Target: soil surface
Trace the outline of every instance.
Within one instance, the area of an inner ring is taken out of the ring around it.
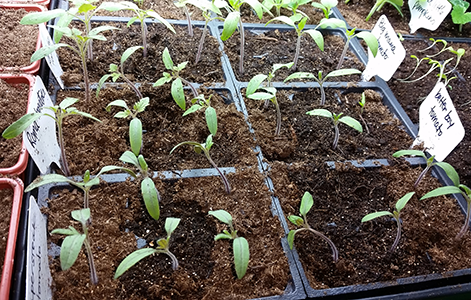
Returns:
[[[466,50],[465,54],[461,59],[459,64],[454,72],[448,75],[449,78],[456,76],[457,78],[450,81],[448,91],[463,125],[465,129],[465,136],[463,140],[447,158],[445,161],[453,165],[457,170],[460,176],[461,182],[467,186],[471,186],[471,157],[469,154],[471,150],[471,122],[469,118],[471,107],[471,102],[469,96],[471,93],[471,49],[469,44],[457,43],[448,43],[447,47],[450,46],[455,49],[462,48]],[[416,65],[416,60],[409,56],[415,55],[420,58],[437,53],[442,48],[442,44],[425,52],[417,51],[429,47],[429,41],[405,40],[403,43],[407,51],[406,58],[395,74],[389,85],[401,105],[414,123],[419,123],[419,107],[422,102],[432,90],[437,82],[438,69],[433,72],[423,79],[412,83],[406,83],[399,80],[408,77],[413,71]],[[456,63],[456,55],[448,52],[432,58],[441,61],[454,57],[446,71],[452,70]],[[415,75],[411,77],[411,80],[419,78],[429,70],[430,65],[423,61]]]
[[[240,48],[240,36],[236,32],[231,38],[224,42],[224,50],[229,58],[237,80],[248,82],[254,76],[258,74],[267,74],[272,71],[273,64],[285,64],[293,61],[295,55],[297,35],[294,30],[285,31],[279,30],[268,30],[260,32],[245,30],[245,42],[244,75],[239,74]],[[320,50],[315,42],[308,34],[303,34],[301,42],[300,55],[296,71],[300,72],[310,72],[317,75],[318,71],[322,71],[324,75],[336,69],[340,57],[345,45],[344,39],[340,36],[324,33],[324,51]],[[363,65],[352,52],[348,52],[341,68],[353,68],[363,70]],[[290,74],[295,72],[294,69],[286,69],[284,68],[277,71],[274,81],[282,81]],[[341,77],[328,79],[328,81],[357,81],[361,78],[357,75],[355,76]]]
[[[441,185],[428,173],[418,186],[416,193],[401,212],[400,217],[403,223],[402,237],[395,252],[389,253],[397,232],[396,221],[386,217],[379,218],[362,224],[361,220],[365,215],[377,211],[392,211],[397,200],[409,192],[414,191],[413,185],[422,168],[412,168],[398,160],[397,166],[369,169],[350,168],[346,165],[337,165],[337,170],[329,170],[322,164],[295,164],[273,163],[270,175],[274,182],[275,194],[279,199],[286,215],[299,215],[300,200],[305,191],[312,193],[314,204],[307,216],[308,223],[315,229],[324,234],[332,240],[339,250],[339,262],[333,263],[331,250],[325,241],[308,233],[303,232],[295,236],[295,245],[312,288],[319,289],[338,287],[361,283],[371,283],[418,275],[446,272],[471,267],[471,260],[468,249],[471,242],[471,237],[469,233],[460,241],[456,241],[455,237],[464,222],[464,217],[453,199],[440,197],[419,201],[420,197],[432,189]],[[294,225],[290,223],[291,229],[295,229]]]
[[[346,20],[349,26],[355,27],[361,29],[365,29],[372,30],[377,21],[383,14],[387,16],[388,20],[396,31],[402,34],[410,34],[410,29],[408,24],[410,20],[410,11],[407,1],[402,8],[403,18],[393,6],[387,3],[384,6],[379,12],[375,12],[368,22],[364,21],[376,1],[374,0],[351,0],[347,5],[343,1],[339,1],[338,6],[337,6],[342,15]],[[431,37],[469,37],[471,33],[471,25],[464,25],[462,32],[459,32],[459,26],[453,23],[449,14],[436,31],[432,31],[425,29],[420,29],[414,34],[418,36]]]
[[[2,37],[2,41],[0,44],[0,70],[7,68],[14,68],[8,72],[20,71],[20,68],[31,65],[30,59],[36,48],[38,36],[38,27],[22,25],[19,22],[28,12],[23,9],[8,9],[0,8],[0,37]]]
[[[256,169],[247,168],[227,176],[233,188],[231,195],[225,193],[218,177],[208,178],[186,179],[173,182],[155,181],[161,196],[161,215],[159,221],[152,220],[145,211],[138,186],[132,182],[113,184],[103,183],[91,192],[90,205],[92,213],[92,224],[90,228],[91,243],[100,282],[96,287],[90,284],[87,260],[83,252],[69,271],[61,271],[58,257],[51,260],[55,299],[168,299],[245,299],[282,294],[290,278],[288,264],[280,243],[283,232],[277,218],[272,216],[270,209],[271,199],[262,177]],[[157,239],[165,236],[164,221],[168,216],[182,219],[170,241],[170,249],[179,261],[179,269],[173,272],[170,260],[166,255],[160,254],[146,258],[130,269],[118,280],[111,279],[119,263],[136,248],[136,236],[146,240],[147,247],[155,245]],[[207,214],[210,210],[224,209],[231,213],[237,233],[248,240],[251,255],[247,273],[240,281],[235,278],[231,243],[226,240],[214,241],[214,236],[228,227]],[[49,200],[49,208],[42,209],[48,216],[48,230],[67,227],[72,224],[77,230],[81,230],[76,222],[72,222],[70,215],[71,210],[80,208],[83,204],[83,194],[76,191],[64,190]],[[49,240],[60,245],[63,237],[52,234]]]
[[[275,106],[271,103],[266,109],[263,102],[244,98],[249,115],[249,120],[254,128],[257,141],[260,146],[265,157],[269,160],[282,160],[289,163],[302,161],[313,163],[329,161],[342,161],[350,159],[361,159],[390,158],[395,151],[408,148],[412,140],[405,131],[401,129],[400,121],[392,116],[388,108],[382,104],[382,98],[380,94],[372,90],[365,90],[366,107],[362,115],[364,122],[360,116],[360,107],[358,103],[361,98],[361,93],[350,91],[342,91],[330,89],[326,90],[326,105],[320,106],[320,90],[311,89],[303,91],[281,90],[277,98],[279,103],[282,117],[282,128],[280,136],[275,136],[276,117]],[[326,109],[336,114],[342,113],[346,116],[350,116],[361,122],[363,129],[363,134],[344,124],[339,124],[340,138],[337,149],[333,151],[334,130],[332,120],[322,117],[306,115],[307,111],[321,108]]]
[[[170,89],[166,87],[156,88],[146,85],[141,89],[143,96],[150,98],[150,104],[143,113],[137,115],[142,120],[144,132],[143,137],[144,141],[142,153],[152,171],[180,170],[194,168],[211,168],[210,164],[203,154],[197,154],[191,146],[181,146],[170,155],[170,151],[178,144],[185,141],[196,141],[204,144],[209,133],[202,110],[182,118],[183,111],[176,105],[170,94]],[[118,119],[112,117],[120,110],[112,107],[111,112],[106,112],[105,108],[108,103],[117,99],[124,99],[130,108],[138,100],[134,93],[127,87],[122,90],[108,88],[101,91],[99,98],[91,97],[92,104],[80,101],[75,104],[78,109],[89,113],[102,121],[102,124],[86,118],[76,116],[68,117],[64,125],[66,152],[72,174],[82,174],[88,169],[95,175],[104,165],[123,165],[118,159],[124,151],[130,150],[128,132],[129,119]],[[200,92],[207,97],[212,96],[210,105],[216,109],[218,117],[218,132],[213,138],[214,144],[210,151],[211,157],[219,167],[226,167],[238,165],[257,165],[255,153],[252,149],[255,145],[253,138],[244,119],[243,114],[237,111],[234,104],[224,104],[227,100],[231,99],[227,91],[222,90],[220,95],[217,91],[202,89]],[[83,92],[59,92],[59,102],[66,97],[74,97],[83,99]],[[187,107],[192,104],[187,100]]]
[[[2,107],[2,117],[0,120],[0,132],[2,132],[15,121],[16,121],[27,112],[27,106],[29,90],[29,86],[25,84],[11,85],[0,79],[0,98],[0,107]],[[22,133],[19,136],[10,140],[7,140],[1,136],[0,145],[0,168],[6,168],[14,166],[17,162],[22,148]]]
[[[12,203],[13,199],[13,190],[10,188],[6,188],[4,189],[0,189],[0,204],[2,208],[0,215],[0,231],[1,235],[0,242],[0,270],[3,270],[4,260],[5,256],[10,224]]]
[[[136,51],[125,63],[124,71],[129,80],[133,82],[148,82],[153,83],[163,76],[163,72],[172,72],[165,68],[162,58],[162,51],[167,47],[175,65],[188,61],[187,65],[184,70],[180,72],[180,76],[191,82],[209,85],[215,82],[223,82],[224,80],[221,63],[219,45],[216,39],[207,33],[202,54],[199,63],[194,64],[202,31],[199,27],[194,29],[195,34],[193,38],[189,37],[185,27],[175,26],[176,35],[161,24],[154,24],[148,27],[147,41],[148,45],[148,56],[144,59],[141,50]],[[121,30],[104,31],[107,41],[93,41],[94,60],[87,63],[90,82],[98,82],[103,75],[108,74],[110,64],[119,65],[122,53],[130,47],[142,45],[141,30],[139,25],[133,25],[129,28],[123,23],[109,23],[101,25],[115,26]],[[65,73],[62,78],[67,86],[73,86],[83,82],[83,74],[80,57],[68,48],[60,48],[58,52],[61,65]],[[62,42],[72,42],[64,38]]]

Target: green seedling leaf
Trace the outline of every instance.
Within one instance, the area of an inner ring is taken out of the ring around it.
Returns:
[[[149,97],[145,97],[141,99],[133,107],[135,111],[139,113],[144,111],[147,106],[148,106],[150,101]]]
[[[215,217],[220,221],[226,224],[231,226],[232,222],[232,217],[227,211],[223,210],[218,210],[214,211],[210,211],[207,213]]]
[[[273,65],[272,74],[276,73],[278,70],[284,67],[285,67],[289,69],[293,66],[294,62],[289,62],[291,63],[281,64],[275,64]]]
[[[347,116],[344,116],[339,119],[339,122],[343,123],[347,125],[360,132],[363,132],[362,124],[355,119],[351,117]]]
[[[106,106],[106,111],[109,112],[110,112],[112,106],[115,106],[123,108],[129,111],[129,109],[125,101],[123,100],[115,100],[111,102]]]
[[[401,198],[396,202],[396,208],[397,212],[399,212],[404,208],[407,203],[412,197],[415,193],[416,192],[409,192]]]
[[[195,112],[203,108],[204,107],[198,104],[195,104],[192,106],[184,112],[182,116],[185,116]]]
[[[115,279],[119,278],[123,273],[133,266],[138,262],[144,258],[153,254],[157,252],[157,250],[150,248],[142,248],[144,249],[140,249],[133,252],[124,259],[119,265],[115,273],[114,278]]]
[[[471,22],[471,13],[466,13],[467,10],[470,4],[467,2],[463,0],[449,0],[453,7],[451,14],[452,19],[453,23],[458,24],[465,24]]]
[[[80,234],[76,229],[71,226],[68,227],[70,228],[65,229],[59,228],[61,229],[55,229],[51,231],[51,234],[71,235],[76,235]]]
[[[186,62],[183,62],[177,65],[176,69],[175,67],[176,71],[180,71],[184,69],[188,63],[188,61],[184,61]]]
[[[150,216],[156,220],[158,220],[160,216],[159,199],[159,195],[154,183],[151,178],[145,178],[141,183],[141,189],[142,195],[144,199],[145,205]]]
[[[133,46],[135,47],[131,47],[125,50],[126,51],[122,54],[120,62],[122,64],[136,51],[139,49],[143,49],[143,47],[141,46]]]
[[[104,84],[109,78],[113,76],[113,74],[104,74],[100,79],[98,83],[96,93],[96,97],[98,98],[100,91]],[[109,111],[107,106],[106,110]],[[110,72],[111,70],[111,64],[110,66]],[[114,81],[114,76],[113,79]]]
[[[416,150],[400,150],[396,152],[392,155],[392,156],[396,158],[398,157],[405,156],[419,156],[424,158],[427,159],[426,155],[422,152],[424,151]]]
[[[35,121],[40,118],[43,114],[41,113],[31,113],[23,116],[5,129],[2,135],[5,139],[11,139],[16,137],[22,133],[25,130]]]
[[[445,162],[437,162],[436,165],[443,169],[446,173],[449,178],[453,181],[454,185],[458,187],[460,183],[460,181],[459,176],[455,169],[449,164]]]
[[[310,35],[311,37],[315,42],[321,51],[324,51],[324,42],[323,35],[318,31],[314,29],[309,29],[311,30],[306,30],[302,33],[306,33]]]
[[[97,177],[104,173],[105,173],[116,170],[123,171],[131,175],[132,177],[137,178],[137,175],[131,170],[130,169],[118,166],[106,166],[102,168],[98,174]]]
[[[212,138],[212,134],[208,135],[208,136],[204,145],[207,150],[209,151],[211,148],[213,144]]]
[[[207,124],[209,130],[212,135],[216,135],[217,131],[217,125],[218,127],[216,110],[212,107],[208,107],[205,111],[205,117]]]
[[[378,42],[376,37],[370,32],[366,31],[362,31],[355,35],[359,38],[363,39],[372,53],[375,58],[378,50]]]
[[[292,215],[291,214],[288,218],[288,220],[297,226],[302,226],[304,223],[304,219],[298,216]]]
[[[52,19],[57,17],[61,17],[62,15],[66,14],[66,11],[62,9],[55,9],[53,10],[49,10],[41,12],[33,12],[26,15],[21,19],[20,24],[25,25],[34,25],[47,22]]]
[[[249,245],[246,239],[242,237],[238,237],[234,239],[233,244],[234,260],[235,268],[238,279],[241,279],[246,273],[250,257],[249,246]]]
[[[330,28],[334,29],[338,28],[342,28],[346,29],[347,28],[346,23],[342,20],[334,18],[330,19],[323,18],[319,23],[319,27],[322,29]]]
[[[179,107],[183,110],[185,110],[186,105],[182,82],[180,78],[176,78],[172,83],[171,92],[173,98]]]
[[[121,161],[127,163],[129,163],[137,167],[139,167],[139,162],[136,156],[133,152],[129,151],[125,151],[121,156],[119,159]]]
[[[395,216],[391,213],[387,211],[381,211],[379,212],[371,213],[367,215],[362,218],[361,222],[366,222],[374,219],[380,217],[385,216],[389,216],[393,217]]]
[[[102,121],[91,115],[91,114],[80,111],[79,111],[74,108],[74,109],[69,111],[69,109],[67,112],[72,115],[79,115],[84,117],[89,118],[93,120],[101,123]]]
[[[301,215],[306,216],[308,212],[309,212],[313,205],[313,200],[312,196],[309,192],[305,192],[302,198],[300,207],[300,211]]]
[[[325,109],[316,109],[312,110],[305,113],[312,116],[320,116],[329,118],[333,118],[333,116],[331,112]]]
[[[359,70],[355,69],[343,69],[339,70],[336,70],[331,72],[324,77],[324,80],[330,77],[344,76],[357,74],[361,74],[361,72]]]
[[[78,221],[83,224],[86,224],[87,220],[90,219],[90,209],[88,208],[84,208],[86,209],[76,210],[75,210],[71,212],[72,218]]]
[[[314,75],[314,74],[307,72],[297,72],[288,76],[284,81],[285,82],[286,82],[293,79],[312,79],[316,78],[317,79]]]
[[[248,96],[252,94],[259,88],[261,84],[268,76],[261,74],[257,74],[259,75],[254,76],[249,82],[246,89],[246,96]]]
[[[429,192],[420,198],[420,200],[423,200],[429,198],[436,197],[444,195],[455,194],[461,194],[462,192],[460,188],[456,186],[443,186],[445,187],[440,187]]]
[[[169,76],[170,77],[164,76],[157,80],[158,81],[153,84],[154,88],[155,87],[161,86],[166,83],[170,82],[173,79],[171,78],[173,77]],[[165,71],[164,74],[165,75]]]
[[[76,234],[65,237],[61,246],[60,256],[61,268],[64,271],[69,269],[75,262],[79,254],[84,241],[87,235],[84,234]]]
[[[58,174],[45,174],[47,175],[40,176],[35,179],[31,184],[26,187],[24,191],[27,192],[44,185],[55,183],[61,183],[65,182],[69,183],[73,183],[74,182],[65,176]]]
[[[147,172],[148,168],[148,165],[145,160],[143,156],[144,155],[140,155],[136,158],[138,159],[140,169],[144,172]]]
[[[180,220],[181,219],[177,218],[168,217],[165,222],[165,229],[167,233],[168,236],[170,236],[174,231],[179,224]]]
[[[168,48],[166,47],[163,52],[162,57],[164,64],[167,70],[172,70],[174,65],[170,55],[169,52]]]
[[[221,35],[221,39],[222,41],[226,41],[229,37],[231,37],[237,28],[240,18],[240,13],[237,11],[233,11],[228,14],[224,22],[223,29],[223,31]]]
[[[52,46],[43,47],[34,52],[30,60],[32,62],[34,62],[43,58],[50,54],[56,50],[61,47],[71,47],[67,44],[63,43],[57,43],[59,44],[50,45]]]
[[[59,108],[63,110],[65,110],[71,106],[72,105],[79,101],[79,99],[70,97],[66,97],[59,105]]]
[[[129,136],[131,149],[133,153],[137,156],[138,156],[141,150],[142,144],[142,123],[139,119],[135,118],[134,118],[130,121],[129,128]]]
[[[158,14],[154,11],[150,10],[146,13],[151,17],[157,20],[164,25],[171,31],[175,34],[176,32],[175,30],[169,22],[163,18]]]
[[[221,233],[217,235],[216,235],[214,239],[216,241],[222,239],[232,239],[233,237],[228,233]]]
[[[267,24],[268,24],[274,21],[279,21],[288,25],[294,28],[297,28],[295,22],[290,18],[286,16],[279,16],[270,20]]]
[[[294,239],[296,232],[296,230],[290,230],[288,234],[288,237],[287,238],[290,249],[292,250],[294,245]]]
[[[248,98],[256,100],[264,100],[271,99],[275,97],[275,95],[269,93],[261,92],[257,92],[252,94],[251,94],[247,96]]]

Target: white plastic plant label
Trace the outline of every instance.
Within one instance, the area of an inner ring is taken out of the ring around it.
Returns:
[[[436,161],[443,161],[448,155],[461,141],[465,135],[465,131],[445,86],[441,81],[434,88],[421,105],[419,111],[419,133],[412,146],[424,143],[424,147],[431,155],[435,155]]]
[[[387,81],[391,78],[399,66],[405,58],[406,52],[402,44],[393,28],[385,15],[382,15],[377,22],[371,32],[378,40],[378,51],[376,57],[374,57],[370,49],[368,49],[368,63],[362,75],[363,80],[369,81],[372,77],[376,75]]]
[[[41,173],[45,173],[52,162],[54,162],[60,167],[60,148],[57,141],[56,128],[56,122],[50,117],[46,116],[42,116],[26,129],[23,133],[23,140],[28,151]],[[30,102],[28,113],[49,111],[51,115],[54,115],[53,111],[40,108],[53,106],[53,104],[40,77],[36,75],[36,80],[33,89],[33,96]]]
[[[26,300],[47,300],[52,299],[52,295],[50,286],[52,282],[48,260],[47,238],[46,223],[44,218],[33,196],[29,198],[30,206],[28,220],[27,254],[26,277]]]
[[[411,19],[409,23],[409,26],[411,30],[411,33],[415,33],[419,28],[424,28],[433,31],[437,29],[445,18],[449,13],[451,11],[452,7],[448,0],[413,0],[408,2],[411,15]]]
[[[57,53],[58,52],[54,51],[52,53],[45,57],[46,61],[50,67],[51,71],[62,89],[64,89],[64,84],[61,78],[62,74],[63,76],[63,71],[60,64]],[[39,25],[39,29],[41,38],[42,46],[44,47],[54,45],[54,43],[47,30],[44,24],[42,23],[40,24]]]

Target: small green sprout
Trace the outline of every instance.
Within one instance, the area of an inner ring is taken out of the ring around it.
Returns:
[[[110,3],[105,6],[109,11],[127,10],[133,12],[135,16],[129,19],[127,26],[131,26],[134,22],[138,20],[141,26],[141,32],[143,52],[143,57],[147,57],[148,48],[147,45],[147,26],[145,20],[147,18],[151,18],[156,20],[164,25],[168,29],[172,32],[176,33],[174,29],[168,21],[163,18],[157,13],[153,9],[144,10],[134,3],[127,1],[123,1],[118,3]]]
[[[412,197],[416,192],[409,192],[397,201],[395,206],[396,208],[392,213],[388,211],[382,211],[371,213],[367,215],[362,218],[361,223],[366,222],[382,216],[389,216],[395,219],[397,223],[398,228],[396,237],[394,242],[390,250],[391,253],[394,252],[398,245],[401,235],[401,231],[402,223],[400,217],[400,213],[407,203]]]
[[[106,74],[102,76],[98,83],[96,93],[97,98],[105,82],[111,77],[113,82],[116,82],[120,78],[122,78],[135,93],[139,100],[143,98],[142,94],[139,90],[125,75],[124,68],[124,64],[127,59],[136,51],[144,48],[141,46],[134,46],[126,49],[122,55],[120,60],[120,64],[119,69],[116,64],[110,64],[109,69],[110,74]]]
[[[370,32],[366,31],[362,31],[358,33],[355,34],[355,32],[356,28],[354,28],[350,30],[346,29],[347,39],[343,51],[341,55],[336,69],[339,70],[341,67],[345,58],[351,40],[355,37],[359,38],[364,40],[368,48],[369,48],[375,58],[378,50],[378,41],[376,37]]]
[[[185,110],[186,104],[183,86],[182,82],[189,86],[193,93],[194,97],[198,97],[198,93],[194,87],[186,80],[178,74],[187,66],[188,61],[179,64],[175,66],[170,55],[167,47],[163,50],[162,58],[166,69],[171,71],[171,74],[167,72],[163,72],[163,77],[157,80],[153,85],[155,87],[161,86],[166,83],[172,81],[171,92],[173,98],[177,104],[181,109]]]
[[[314,6],[314,7],[322,10],[326,19],[330,19],[329,18],[332,12],[331,10],[338,5],[338,1],[336,0],[321,0],[320,3],[316,2],[311,2],[311,5]]]
[[[387,3],[388,3],[394,6],[401,16],[402,18],[403,16],[403,14],[401,8],[403,5],[403,0],[376,0],[376,2],[374,6],[373,6],[365,20],[365,21],[369,21],[369,20],[374,13],[377,12],[382,9],[383,6]]]
[[[225,8],[229,12],[225,19],[223,18],[217,18],[223,20],[224,20],[223,29],[221,36],[221,40],[225,41],[231,37],[239,26],[240,40],[240,51],[239,72],[241,76],[244,72],[244,66],[243,68],[244,60],[245,34],[243,24],[240,13],[241,7],[244,4],[248,4],[256,13],[259,19],[262,19],[263,13],[264,11],[271,15],[272,15],[270,11],[262,4],[256,0],[228,0],[229,5]]]
[[[275,16],[277,17],[281,15],[281,8],[286,8],[287,10],[291,1],[289,0],[265,0],[261,3],[269,10],[272,10],[273,7],[275,7]]]
[[[452,5],[453,8],[451,14],[452,19],[453,23],[459,25],[459,32],[462,32],[462,27],[463,25],[471,22],[471,12],[466,12],[470,5],[469,2],[462,0],[449,0],[449,1]]]
[[[100,176],[104,173],[116,170],[124,171],[135,177],[136,177],[135,173],[131,170],[126,168],[115,166],[104,166],[96,176],[92,178],[88,169],[83,176],[83,181],[81,182],[74,180],[62,175],[58,174],[46,174],[38,177],[25,188],[25,192],[28,192],[34,189],[44,185],[55,183],[67,183],[76,187],[80,189],[84,192],[84,208],[89,208],[89,197],[91,188],[96,185],[100,185]]]
[[[360,70],[354,69],[339,69],[341,70],[336,70],[329,73],[323,78],[323,72],[319,71],[317,77],[313,73],[307,72],[297,72],[290,75],[283,81],[286,82],[293,79],[314,79],[319,85],[320,90],[321,94],[321,99],[320,104],[324,106],[326,98],[325,91],[323,85],[328,78],[332,77],[352,75],[357,74],[361,74]]]
[[[301,228],[295,230],[291,230],[288,234],[288,242],[290,249],[293,249],[295,235],[299,232],[307,230],[320,237],[326,241],[329,245],[331,249],[334,262],[338,262],[338,251],[334,243],[330,239],[320,232],[314,229],[308,224],[307,219],[307,214],[313,206],[313,200],[312,196],[309,192],[305,192],[302,198],[300,208],[300,213],[302,217],[291,215],[288,218],[292,223]]]
[[[57,125],[57,132],[61,154],[62,169],[65,176],[69,176],[70,172],[65,153],[65,147],[63,133],[63,124],[66,117],[74,115],[78,115],[89,118],[100,123],[100,120],[87,113],[80,111],[76,108],[70,106],[76,103],[79,99],[67,97],[58,105],[50,107],[43,107],[41,112],[30,113],[23,116],[5,129],[2,135],[5,139],[10,139],[19,135],[38,119],[43,116],[47,116],[53,119]]]
[[[158,220],[160,216],[160,209],[159,205],[160,197],[159,193],[152,179],[152,172],[149,170],[148,165],[144,158],[142,154],[136,155],[130,151],[126,151],[121,155],[120,159],[122,162],[131,164],[139,170],[140,176],[142,178],[141,185],[141,193],[147,210],[150,216],[156,220]],[[135,174],[133,177],[138,178]]]
[[[246,239],[237,235],[237,230],[234,229],[232,221],[232,217],[229,213],[224,210],[218,210],[214,211],[209,211],[208,214],[214,216],[220,221],[228,225],[230,230],[230,232],[227,230],[223,230],[223,232],[215,236],[215,240],[226,239],[233,239],[233,247],[234,263],[236,272],[238,279],[241,279],[246,273],[250,257],[249,245]]]
[[[320,49],[322,52],[324,49],[324,40],[321,32],[315,29],[304,30],[308,18],[304,17],[300,14],[296,14],[289,17],[285,16],[281,16],[273,18],[273,19],[266,23],[266,25],[274,21],[278,21],[286,24],[292,27],[296,31],[297,35],[296,50],[295,55],[293,60],[294,64],[293,65],[293,69],[296,70],[300,51],[301,39],[302,35],[306,33],[311,37]]]
[[[458,174],[454,168],[450,166],[449,168],[444,168],[447,175],[452,181],[454,185],[452,186],[446,186],[437,188],[429,192],[423,196],[420,200],[423,200],[428,198],[435,197],[452,194],[461,194],[465,199],[467,203],[466,215],[464,224],[459,232],[456,237],[457,240],[461,240],[468,230],[471,213],[471,189],[465,185],[460,183],[460,179]]]
[[[34,52],[31,58],[31,62],[39,60],[45,57],[61,47],[67,47],[78,55],[81,59],[85,92],[85,101],[89,102],[90,94],[89,79],[87,65],[87,58],[93,61],[92,42],[94,40],[106,41],[106,37],[100,33],[104,31],[118,29],[116,27],[105,25],[91,29],[91,19],[96,12],[102,9],[112,11],[119,10],[114,3],[103,2],[98,8],[94,4],[98,0],[75,0],[71,2],[76,6],[70,8],[69,10],[57,9],[40,12],[29,13],[19,22],[24,25],[33,25],[43,23],[55,18],[59,18],[56,25],[50,25],[54,30],[54,45],[43,47]],[[82,21],[85,25],[85,31],[84,33],[76,28],[69,28],[70,24],[74,18]],[[64,35],[74,41],[75,46],[59,42]]]
[[[184,2],[195,6],[201,10],[205,23],[200,40],[198,47],[197,56],[196,54],[195,65],[199,62],[203,48],[208,25],[211,21],[222,17],[222,13],[220,9],[228,6],[227,2],[223,0],[214,0],[210,1],[202,0],[187,0]],[[213,19],[212,15],[217,15]]]
[[[333,123],[335,132],[334,140],[332,148],[336,150],[339,139],[339,129],[338,127],[339,123],[343,123],[362,133],[363,131],[362,125],[358,121],[351,117],[347,116],[343,116],[342,117],[343,113],[337,114],[332,113],[325,109],[316,109],[307,112],[308,115],[325,117],[331,119]]]
[[[217,114],[215,108],[211,107],[210,102],[212,95],[211,95],[206,99],[203,94],[199,94],[196,98],[192,99],[192,106],[184,112],[183,116],[190,114],[203,109],[205,110],[205,117],[208,128],[211,134],[215,136],[217,132]]]
[[[434,156],[427,158],[426,154],[422,151],[418,150],[402,150],[395,152],[393,155],[394,158],[405,156],[418,156],[423,157],[426,161],[426,167],[421,173],[414,184],[414,188],[418,188],[417,187],[420,182],[424,177],[429,170],[435,165],[440,167],[445,170],[452,168],[453,167],[449,164],[445,162],[440,162],[434,161]]]
[[[366,97],[364,91],[361,96],[361,100],[357,103],[360,105],[360,117],[364,124],[367,132],[368,134],[370,133],[369,128],[366,122],[363,117],[363,113],[366,105]]]
[[[277,123],[275,131],[275,135],[278,136],[281,130],[281,113],[278,102],[276,96],[277,89],[273,87],[272,83],[272,79],[274,78],[276,71],[283,67],[290,68],[295,64],[292,62],[285,64],[274,64],[272,71],[268,75],[260,74],[253,77],[250,81],[247,86],[246,92],[246,96],[251,99],[257,100],[261,100],[270,101],[275,105],[277,117]],[[267,82],[266,87],[262,87],[261,84],[266,80]],[[261,92],[257,92],[257,90],[262,90]],[[268,102],[264,103],[268,105]]]
[[[134,105],[132,110],[129,108],[124,100],[117,100],[113,101],[107,105],[106,110],[109,112],[112,106],[122,107],[126,110],[119,112],[114,115],[115,118],[124,118],[132,117],[129,126],[129,136],[131,148],[132,152],[138,157],[142,147],[142,124],[141,120],[137,118],[137,114],[143,112],[149,104],[149,96],[141,99],[136,103]]]
[[[185,15],[187,21],[188,33],[190,37],[193,37],[193,31],[190,13],[187,6],[186,6],[191,0],[190,1],[186,0],[176,0],[178,1],[174,1],[174,5],[177,7],[182,9]]]
[[[404,79],[398,79],[401,81],[410,83],[418,81],[424,78],[436,69],[439,69],[440,71],[438,75],[438,83],[443,79],[446,86],[448,85],[449,81],[456,78],[456,76],[449,78],[448,79],[448,75],[455,71],[458,66],[461,59],[465,53],[465,49],[461,48],[456,50],[451,46],[447,47],[447,41],[441,39],[437,39],[429,38],[433,43],[428,47],[418,51],[423,52],[432,48],[439,43],[443,43],[443,48],[435,54],[429,55],[421,59],[414,55],[410,56],[416,60],[416,65],[413,71],[409,76]],[[456,55],[456,62],[453,68],[445,73],[445,71],[447,64],[454,59],[453,57],[443,61],[444,62],[432,59],[434,57],[447,51],[455,55]],[[423,75],[417,79],[409,80],[416,72],[423,61],[427,61],[430,66],[429,70]]]
[[[157,241],[157,248],[145,248],[139,249],[133,252],[126,257],[119,265],[115,273],[114,278],[115,279],[119,278],[121,275],[141,260],[151,255],[160,253],[168,255],[172,261],[172,266],[173,270],[177,270],[179,264],[177,259],[173,253],[169,250],[170,244],[170,239],[172,234],[175,230],[180,222],[180,218],[174,218],[168,217],[165,222],[165,229],[167,233],[167,238],[162,238]]]
[[[194,146],[194,151],[199,154],[199,153],[203,152],[210,163],[217,171],[219,173],[224,185],[226,193],[230,195],[231,189],[231,188],[228,180],[224,174],[217,166],[211,158],[209,152],[213,144],[212,138],[212,134],[210,134],[207,138],[205,143],[201,144],[202,143],[192,141],[188,141],[182,142],[175,146],[170,152],[170,154],[177,148],[183,145],[189,145]]]
[[[88,208],[78,210],[74,210],[71,214],[73,219],[80,222],[82,225],[83,234],[79,233],[72,225],[65,229],[55,229],[50,233],[55,234],[59,234],[66,235],[62,243],[61,248],[60,255],[61,269],[65,271],[69,269],[76,261],[83,245],[85,248],[90,270],[90,276],[92,284],[98,284],[98,277],[97,275],[89,239],[89,231],[87,225],[87,223],[90,218],[90,209]]]

